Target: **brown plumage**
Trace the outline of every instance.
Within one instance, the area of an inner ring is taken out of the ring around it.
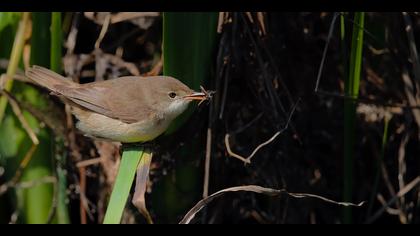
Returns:
[[[69,102],[72,107],[72,111],[79,120],[77,127],[90,136],[108,139],[113,141],[130,142],[140,142],[152,140],[166,130],[172,120],[184,111],[191,100],[205,100],[205,94],[195,92],[179,81],[174,78],[166,76],[139,77],[135,76],[127,76],[114,79],[83,84],[77,84],[50,70],[36,65],[26,71],[26,76]]]

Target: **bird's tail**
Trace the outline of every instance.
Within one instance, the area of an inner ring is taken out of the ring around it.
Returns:
[[[41,86],[46,88],[53,92],[58,94],[62,94],[63,92],[62,90],[66,88],[74,88],[78,86],[78,84],[73,82],[58,74],[50,70],[43,67],[37,66],[33,66],[26,71],[26,76],[33,81]]]

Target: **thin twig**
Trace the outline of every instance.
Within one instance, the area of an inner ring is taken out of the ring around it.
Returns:
[[[81,161],[77,162],[76,167],[80,168],[82,167],[86,167],[92,165],[97,164],[102,162],[102,158],[100,157],[96,158],[95,158]]]
[[[14,113],[22,124],[22,126],[27,133],[31,140],[33,144],[38,145],[39,143],[39,141],[35,133],[32,129],[27,121],[24,117],[20,108],[17,101],[15,99],[8,91],[4,90],[0,90],[1,92],[1,94],[5,95],[8,101],[11,106]]]
[[[23,189],[32,188],[41,185],[51,183],[56,183],[57,181],[56,177],[54,176],[45,176],[41,178],[29,181],[27,181],[16,183],[14,187],[17,189]]]
[[[390,180],[389,174],[385,164],[383,160],[380,163],[380,167],[382,175],[383,180],[385,184],[388,189],[388,190],[391,195],[392,196],[396,195],[396,192]],[[399,209],[399,202],[397,202],[398,207]]]
[[[412,23],[410,18],[406,11],[402,13],[406,25],[405,29],[407,36],[409,46],[410,56],[413,66],[413,73],[416,80],[416,81],[420,82],[420,66],[419,57],[417,51],[416,41],[414,36]]]
[[[249,122],[243,126],[238,128],[238,129],[229,133],[233,134],[237,134],[240,133],[251,126],[252,125],[262,117],[264,113],[262,112],[260,113],[253,119]]]
[[[227,13],[225,12],[219,12],[218,18],[217,33],[220,33],[218,34],[222,33],[223,26],[225,22],[225,17]]]
[[[13,82],[12,78],[13,78],[17,70],[19,62],[21,58],[25,41],[25,34],[29,26],[30,22],[29,20],[30,16],[30,12],[24,12],[20,21],[18,27],[13,45],[8,68],[6,72],[8,79],[4,85],[3,89],[10,92],[13,86]],[[5,114],[5,110],[7,106],[7,99],[0,95],[0,123],[3,119]]]
[[[163,66],[163,58],[162,56],[159,60],[153,67],[150,71],[146,73],[146,76],[156,76],[160,74],[162,70]]]
[[[337,98],[344,99],[357,102],[357,103],[366,104],[372,104],[384,107],[396,108],[415,109],[420,109],[420,105],[410,105],[410,101],[409,104],[380,101],[375,99],[363,97],[359,96],[358,98],[350,97],[352,96],[347,96],[341,93],[325,91],[323,90],[317,90],[316,94],[324,96],[336,97]]]
[[[263,53],[264,48],[260,49],[259,44],[265,45],[261,42],[260,37],[255,37],[253,31],[247,22],[244,14],[239,14],[243,22],[244,22],[245,30],[248,35],[255,50],[256,59],[258,64],[262,71],[262,74],[264,91],[268,97],[268,98],[271,103],[271,111],[276,119],[280,118],[279,117],[279,113],[277,108],[277,104],[281,110],[281,112],[286,113],[286,110],[277,93],[274,88],[272,79],[269,78],[270,76],[268,72],[266,63],[264,63],[263,57],[264,51]],[[289,100],[292,104],[292,100],[287,88],[284,84],[282,80],[278,80],[281,84],[283,89],[286,93]],[[276,76],[273,77],[276,78]],[[275,74],[278,75],[280,74]]]
[[[50,183],[54,183],[56,182],[56,178],[53,176],[46,176],[39,179],[31,180],[32,181],[16,182],[17,183],[10,181],[0,186],[0,196],[6,192],[9,188],[21,189],[25,189],[35,187],[44,184]]]
[[[56,215],[57,211],[57,206],[58,202],[57,200],[58,190],[58,186],[57,181],[55,181],[53,186],[54,188],[54,192],[52,201],[51,206],[46,222],[46,224],[50,224],[53,220],[55,215]]]
[[[17,80],[28,83],[33,83],[34,85],[34,82],[26,77],[24,74],[25,74],[24,70],[17,68],[13,78],[15,80]],[[4,59],[0,59],[0,68],[5,70],[8,68],[10,61],[10,60],[3,58]],[[4,79],[2,74],[1,83],[0,81],[1,86],[0,84],[1,89],[3,84],[4,87],[5,79],[8,77],[4,77]],[[5,75],[7,75],[8,74],[3,74]]]
[[[386,211],[387,208],[394,203],[400,198],[406,194],[414,188],[420,183],[420,176],[417,177],[409,183],[389,200],[389,201],[372,216],[365,222],[368,224],[369,224],[373,222],[381,216],[384,211]]]
[[[412,109],[420,109],[420,106],[410,101],[411,98],[409,97],[409,105],[403,104],[396,104],[385,102],[377,101],[367,98],[355,98],[349,97],[339,93],[325,91],[321,91],[319,88],[324,65],[325,63],[326,53],[327,53],[330,41],[331,40],[335,25],[336,18],[342,13],[335,13],[333,18],[331,22],[329,32],[327,37],[327,41],[324,48],[317,76],[314,92],[318,94],[336,97],[347,99],[354,100],[361,103],[367,103],[378,104],[383,106],[394,107],[400,107]],[[377,42],[381,42],[379,40],[364,28],[363,29],[364,33],[365,33]],[[344,18],[349,21],[357,27],[361,27],[351,19]],[[417,121],[418,113],[413,111]],[[385,45],[388,50],[392,52],[389,47]]]
[[[414,76],[415,80],[411,81],[407,81],[403,77],[405,86],[405,91],[411,105],[419,105],[420,101],[419,93],[415,91],[419,90],[420,76],[420,63],[415,38],[414,36],[412,23],[410,18],[407,13],[408,12],[403,12],[403,17],[406,25],[405,30],[406,30],[409,47],[411,62],[412,60],[412,69]],[[416,110],[417,111],[412,111],[415,118],[418,126],[420,127],[420,111]]]
[[[33,144],[20,163],[14,175],[11,180],[1,185],[0,186],[0,196],[6,192],[9,188],[15,186],[18,181],[19,181],[23,171],[25,169],[29,162],[32,158],[33,154],[37,147],[37,145]]]
[[[318,72],[317,77],[316,83],[314,91],[317,92],[318,92],[319,85],[320,83],[321,77],[323,70],[325,60],[329,45],[331,39],[333,34],[336,20],[340,14],[338,13],[334,13],[334,16],[331,22],[329,32],[327,37],[327,41],[324,48],[323,53],[320,64]]]
[[[203,198],[206,198],[208,195],[209,182],[210,166],[211,149],[212,137],[212,129],[209,127],[208,126],[207,133],[206,149],[205,162],[204,183],[203,186]]]
[[[256,15],[257,13],[257,18],[262,36],[265,36],[267,33],[265,24],[264,15],[266,15],[262,12],[257,12]]]
[[[228,78],[230,74],[231,66],[230,64],[227,64],[223,66],[226,67],[226,70],[222,70],[226,72],[224,72],[224,78],[223,82],[224,82],[223,86],[223,90],[221,100],[220,110],[219,117],[220,121],[223,117],[224,112],[227,98],[227,94],[229,83],[227,82],[229,82]]]
[[[110,22],[111,24],[120,23],[118,22],[133,20],[138,18],[147,17],[157,17],[159,16],[159,12],[123,12],[112,15],[111,14]],[[106,20],[102,18],[98,18],[94,16],[94,12],[85,12],[84,15],[87,18],[91,20],[97,24],[101,25],[105,24]]]
[[[405,182],[404,177],[406,173],[406,169],[405,152],[406,146],[409,140],[409,136],[407,132],[406,131],[401,141],[400,146],[398,152],[398,179],[399,189],[403,189],[405,185]],[[406,211],[406,207],[405,198],[403,195],[400,199],[400,211],[401,209],[399,216],[401,223],[406,224],[408,219]]]
[[[238,154],[234,153],[231,149],[229,140],[230,136],[229,134],[225,134],[225,143],[226,149],[229,155],[238,159],[242,161],[246,164],[250,164],[251,162],[251,158],[263,147],[269,144],[276,139],[277,135],[278,136],[285,131],[288,127],[290,122],[298,103],[299,103],[300,99],[295,103],[295,104],[290,114],[286,124],[282,130],[276,132],[271,138],[257,146],[251,154],[247,157],[246,158]]]
[[[99,49],[98,49],[93,52],[93,55],[95,55],[95,58],[99,58],[101,60],[105,60],[103,61],[109,62],[116,65],[118,67],[122,68],[126,68],[131,74],[136,76],[140,76],[141,74],[139,70],[134,63],[124,61],[123,59],[119,57],[112,54],[108,54]]]
[[[25,155],[20,164],[15,174],[15,175],[12,179],[13,182],[16,183],[17,183],[21,176],[23,171],[29,163],[32,158],[33,155],[37,147],[37,145],[33,144],[29,150]]]
[[[134,20],[135,19],[145,17],[158,17],[160,13],[158,12],[120,12],[122,13],[118,13],[112,16],[111,21],[112,24],[124,21]]]
[[[272,142],[277,136],[281,134],[283,130],[276,132],[270,139],[264,142],[257,146],[251,154],[247,157],[246,158],[239,155],[231,151],[229,140],[230,136],[231,135],[227,134],[225,136],[225,143],[227,151],[229,155],[238,159],[244,162],[246,163],[244,164],[250,164],[251,162],[251,158],[256,154],[258,150]]]
[[[104,23],[102,26],[101,31],[97,40],[95,44],[95,49],[99,49],[100,48],[100,44],[102,41],[108,29],[110,23],[111,17],[111,13],[108,13],[105,18]]]
[[[400,209],[391,208],[390,206],[387,206],[385,198],[381,195],[383,194],[377,194],[377,198],[378,200],[382,205],[382,206],[386,207],[386,211],[388,214],[395,215],[399,215],[401,211]]]
[[[407,98],[410,106],[418,106],[417,100],[415,92],[415,84],[413,84],[410,78],[408,71],[405,68],[404,71],[402,74],[402,79],[404,83],[404,91]],[[420,110],[412,110],[413,116],[419,128],[420,126]]]
[[[85,193],[86,191],[86,174],[85,167],[79,167],[79,174],[80,178],[79,182],[80,200],[80,216],[81,224],[87,224],[87,221],[86,210],[88,207],[88,205]]]
[[[75,13],[72,21],[71,26],[70,32],[65,43],[65,45],[67,49],[66,56],[68,55],[72,55],[74,52],[74,50],[76,45],[76,41],[78,33],[78,28],[80,16],[80,13]]]

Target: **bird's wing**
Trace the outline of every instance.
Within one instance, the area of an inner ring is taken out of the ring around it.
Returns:
[[[155,113],[155,106],[152,92],[146,88],[153,78],[152,77],[146,78],[129,76],[116,79],[109,80],[84,84],[77,84],[50,70],[39,66],[34,66],[26,71],[27,77],[33,80],[40,85],[47,88],[56,94],[64,97],[82,107],[97,113],[102,114],[111,118],[118,119],[126,123],[132,123],[149,118]]]
[[[126,77],[116,79],[91,83],[82,85],[76,88],[57,88],[57,90],[61,92],[61,94],[75,103],[85,108],[108,117],[120,120],[126,123],[134,123],[149,118],[155,114],[155,110],[152,103],[146,103],[139,100],[144,101],[150,99],[151,94],[140,85],[136,79],[140,79],[142,78]]]

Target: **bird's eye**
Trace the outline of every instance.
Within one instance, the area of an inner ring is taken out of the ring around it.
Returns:
[[[174,92],[171,92],[168,94],[170,98],[174,98],[178,95]]]

